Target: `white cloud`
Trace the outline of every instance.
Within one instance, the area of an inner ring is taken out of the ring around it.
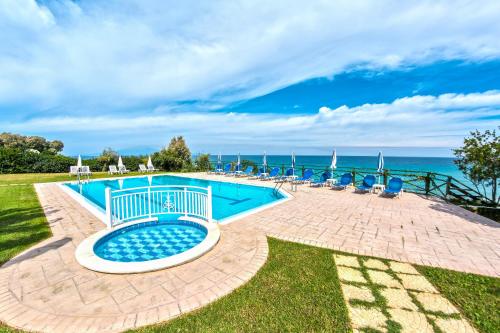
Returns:
[[[231,1],[227,2],[155,1],[90,1],[74,3],[68,0],[45,1],[45,7],[32,0],[5,0],[0,5],[0,107],[15,104],[35,106],[39,109],[62,107],[70,115],[72,108],[94,110],[103,107],[117,107],[183,100],[210,100],[222,103],[255,96],[313,77],[332,75],[360,63],[370,66],[398,66],[402,64],[452,58],[480,59],[500,56],[500,1],[312,1]]]
[[[286,153],[291,149],[304,152],[316,151],[326,153],[334,146],[451,147],[459,145],[471,129],[492,129],[500,124],[500,91],[490,91],[484,93],[462,94],[446,94],[438,96],[418,96],[402,98],[386,104],[368,104],[352,108],[345,106],[334,109],[323,107],[316,114],[288,116],[276,114],[206,113],[178,113],[166,115],[127,117],[123,116],[79,117],[72,116],[34,119],[20,123],[0,122],[0,128],[10,131],[28,133],[50,131],[54,137],[73,140],[70,151],[75,153],[100,151],[105,145],[121,149],[133,146],[161,147],[172,135],[184,135],[195,151],[217,151],[222,148],[227,153],[233,153],[239,150],[243,153],[257,153],[265,149],[274,153]],[[100,133],[99,141],[95,142],[91,139],[96,132]]]

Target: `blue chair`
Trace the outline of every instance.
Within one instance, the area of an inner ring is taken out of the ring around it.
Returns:
[[[274,179],[279,176],[280,168],[278,167],[274,167],[267,176],[264,176],[260,179],[265,180],[270,180]]]
[[[320,179],[316,181],[316,180],[311,181],[310,184],[311,187],[322,187],[326,185],[326,180],[330,178],[330,172],[324,172],[320,177]]]
[[[292,168],[288,168],[282,176],[278,177],[276,177],[276,182],[285,182],[289,180],[294,174],[294,169]]]
[[[356,187],[356,191],[365,192],[371,192],[373,188],[373,186],[376,182],[376,179],[374,175],[368,175],[364,177],[362,185]]]
[[[293,183],[298,184],[302,184],[308,182],[309,182],[313,179],[314,175],[314,173],[312,169],[308,169],[304,170],[304,175],[294,180],[293,179]]]
[[[257,173],[256,174],[252,174],[250,177],[250,179],[258,179],[262,178],[262,177],[265,172],[263,167],[259,168]]]
[[[221,172],[226,175],[231,174],[231,163],[227,163],[229,164],[226,164],[223,171]]]
[[[353,181],[353,177],[351,173],[346,173],[342,175],[338,183],[332,185],[332,188],[335,189],[340,189],[344,190],[347,189],[348,186],[352,185]]]
[[[403,181],[402,179],[397,177],[392,177],[394,178],[391,178],[386,188],[382,194],[394,197],[398,197],[402,195],[403,189]]]
[[[242,176],[252,176],[253,174],[253,166],[247,166],[247,167],[243,173]]]

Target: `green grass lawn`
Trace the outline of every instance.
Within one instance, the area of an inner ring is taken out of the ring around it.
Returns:
[[[424,266],[416,266],[417,270],[427,278],[444,296],[458,307],[466,318],[477,328],[482,332],[500,332],[500,279],[496,278],[463,273],[444,269]]]
[[[170,321],[137,330],[141,332],[190,332],[195,331],[210,332],[299,331],[323,331],[344,332],[349,330],[346,310],[340,290],[335,266],[331,256],[334,251],[292,243],[269,239],[270,252],[268,260],[263,268],[246,284],[229,295],[203,308]],[[21,251],[50,236],[50,232],[32,184],[38,182],[60,181],[71,179],[65,174],[29,174],[25,175],[0,175],[0,265]],[[423,274],[451,301],[461,310],[463,314],[481,332],[500,332],[500,323],[497,313],[500,306],[500,279],[486,277],[434,268],[418,266],[419,271]],[[17,331],[0,325],[0,333]],[[106,177],[107,173],[96,173],[94,178]]]
[[[268,261],[250,282],[229,295],[201,309],[169,322],[140,329],[137,332],[284,332],[350,332],[349,321],[331,251],[324,249],[268,238],[270,250]]]

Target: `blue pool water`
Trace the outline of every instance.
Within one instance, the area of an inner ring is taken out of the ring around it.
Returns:
[[[207,230],[202,226],[195,223],[176,221],[163,221],[159,222],[149,222],[136,224],[120,229],[109,234],[98,241],[93,248],[96,255],[106,260],[121,262],[139,262],[165,258],[189,250],[201,242],[207,236]]]
[[[276,201],[285,198],[281,193],[273,193],[273,189],[271,188],[215,181],[165,175],[152,176],[151,185],[165,185],[196,186],[203,187],[212,186],[212,196],[213,218],[219,221],[250,210]],[[108,187],[114,190],[148,186],[150,185],[148,176],[134,177],[119,179],[103,180],[99,180],[79,185],[69,183],[65,185],[69,187],[80,194],[101,209],[105,211],[105,188]]]

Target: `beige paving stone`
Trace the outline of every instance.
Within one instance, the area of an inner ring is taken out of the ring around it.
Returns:
[[[391,261],[389,263],[391,269],[395,272],[409,274],[421,275],[420,274],[411,264],[399,262]]]
[[[353,256],[348,256],[344,255],[334,254],[335,263],[338,265],[342,266],[346,266],[355,268],[359,268],[360,266],[357,257]]]
[[[433,293],[437,293],[437,291],[431,283],[424,277],[420,275],[411,275],[399,273],[397,275],[402,281],[404,288],[414,290]]]
[[[387,303],[390,308],[401,309],[407,309],[417,311],[418,309],[416,305],[413,302],[410,296],[406,290],[402,289],[385,288],[381,290],[382,296],[386,299]]]
[[[467,321],[463,319],[439,318],[435,318],[435,322],[438,327],[444,332],[457,333],[477,333],[477,329],[476,331]]]
[[[369,268],[381,270],[387,270],[389,267],[383,262],[379,260],[375,259],[368,259],[368,260],[364,262],[364,266],[368,267]]]
[[[424,314],[414,311],[410,311],[399,309],[389,309],[388,311],[391,316],[391,319],[397,322],[402,326],[401,333],[435,333],[432,327],[427,320]]]
[[[373,302],[376,300],[375,299],[371,291],[368,287],[360,286],[360,287],[352,285],[344,284],[341,283],[341,287],[344,295],[344,297],[347,301],[350,300],[355,300],[353,299],[360,300],[369,302]]]
[[[400,288],[401,284],[390,275],[388,273],[379,271],[371,270],[367,270],[369,276],[372,282],[376,284],[382,285],[388,287]]]
[[[418,301],[421,303],[425,310],[433,312],[441,312],[449,314],[459,313],[453,304],[442,296],[438,294],[421,292],[423,293],[414,293]]]
[[[337,269],[339,277],[342,280],[350,282],[356,282],[367,283],[366,279],[363,276],[360,270],[354,269],[354,268],[338,266]]]
[[[348,310],[353,329],[368,328],[382,330],[386,330],[386,321],[387,319],[381,311],[375,308],[353,307],[348,304]]]

